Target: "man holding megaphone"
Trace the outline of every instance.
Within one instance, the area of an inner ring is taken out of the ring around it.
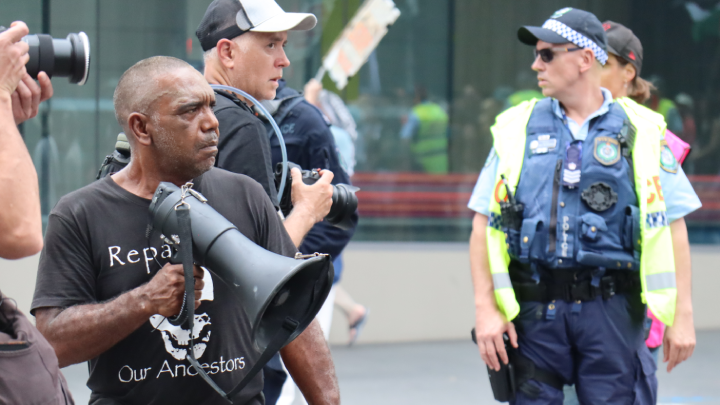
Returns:
[[[122,75],[114,95],[115,112],[132,148],[132,160],[125,169],[63,197],[49,216],[45,244],[40,262],[32,312],[36,315],[38,328],[56,350],[61,367],[89,360],[91,404],[228,404],[220,393],[224,389],[233,404],[262,404],[262,377],[256,376],[236,394],[229,391],[259,362],[260,350],[272,346],[282,331],[275,332],[275,317],[293,325],[296,339],[282,350],[303,365],[313,404],[335,404],[340,400],[330,353],[316,322],[309,323],[314,314],[282,311],[288,303],[303,302],[310,309],[327,294],[325,283],[304,279],[310,301],[299,300],[287,280],[295,280],[302,265],[278,255],[293,257],[297,251],[262,186],[248,177],[214,168],[218,139],[218,122],[212,110],[216,97],[202,75],[184,61],[169,57],[154,57],[139,62]],[[191,239],[195,244],[194,261],[208,265],[216,274],[182,260],[194,275],[194,317],[177,325],[171,322],[184,305],[185,277],[175,251],[182,257]],[[192,207],[192,239],[156,218],[149,228],[152,195],[173,188],[177,192],[154,200],[153,214],[168,216]],[[278,269],[266,269],[262,266],[289,261],[294,268],[270,287],[261,277],[251,286],[244,273],[274,274]],[[213,223],[222,216],[229,221],[225,231],[206,241],[208,224],[198,220],[198,215]],[[308,259],[319,273],[333,280],[328,258]],[[217,250],[237,256],[237,270],[226,258],[218,257]],[[178,203],[170,210],[161,204],[178,197]],[[195,179],[192,189],[185,184]],[[243,270],[251,262],[253,268]]]

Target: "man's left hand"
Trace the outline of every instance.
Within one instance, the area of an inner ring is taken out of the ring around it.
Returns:
[[[696,343],[696,338],[692,313],[688,315],[676,315],[673,326],[667,327],[663,341],[664,362],[668,363],[666,371],[670,372],[678,365],[689,358],[693,353]]]
[[[38,113],[40,103],[52,97],[54,92],[50,78],[45,72],[39,72],[38,77],[39,86],[27,73],[19,83],[15,91],[12,95],[12,107],[15,124],[18,125],[25,121],[35,117]]]

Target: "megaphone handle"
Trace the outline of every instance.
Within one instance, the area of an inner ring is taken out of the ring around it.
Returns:
[[[232,397],[234,396],[246,386],[265,365],[285,344],[291,335],[297,330],[299,323],[291,318],[287,317],[284,322],[282,327],[275,335],[266,348],[245,377],[226,395],[226,399],[232,402]]]

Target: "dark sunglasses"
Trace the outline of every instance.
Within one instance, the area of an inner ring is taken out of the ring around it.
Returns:
[[[534,49],[534,55],[536,60],[539,55],[542,61],[546,63],[550,63],[554,58],[556,52],[572,52],[584,49],[579,47],[574,48],[558,47],[553,47],[549,48],[539,49]]]

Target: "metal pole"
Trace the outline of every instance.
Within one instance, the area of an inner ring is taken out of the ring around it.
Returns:
[[[96,69],[95,76],[95,136],[93,161],[101,158],[100,151],[100,82],[100,44],[101,32],[100,19],[101,15],[100,8],[101,0],[96,0],[96,19],[95,40],[95,44],[92,58],[93,58]]]
[[[42,110],[41,117],[41,143],[43,147],[41,151],[40,174],[40,189],[41,213],[44,217],[48,215],[50,210],[50,169],[50,155],[49,128],[49,117],[51,109],[51,104],[49,99],[46,103],[46,108]],[[50,16],[51,7],[50,0],[42,0],[42,25],[41,29],[43,33],[50,34],[51,14]]]
[[[455,20],[455,0],[448,0],[448,31],[447,62],[447,97],[450,113],[453,114],[454,109],[451,108],[454,94],[454,42]],[[453,138],[451,130],[452,126],[451,124],[454,117],[451,115],[448,125],[448,146],[447,150],[449,166],[448,164],[448,171],[451,172],[455,162],[455,159],[450,159],[453,143]]]

